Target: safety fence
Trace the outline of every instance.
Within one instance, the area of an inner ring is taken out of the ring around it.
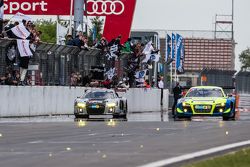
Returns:
[[[199,82],[197,82],[201,85],[209,85],[220,86],[231,87],[235,87],[236,92],[239,94],[250,94],[250,72],[242,71],[237,72],[235,71],[229,71],[210,69],[205,69],[200,73]]]
[[[70,85],[70,74],[73,72],[79,72],[83,76],[88,75],[91,69],[91,66],[102,66],[104,61],[102,51],[97,49],[82,50],[77,47],[71,46],[65,46],[52,44],[42,43],[36,47],[36,51],[32,57],[29,64],[29,74],[35,75],[35,85]],[[16,43],[15,40],[0,39],[0,75],[2,76],[6,71],[6,67],[11,67],[18,70],[18,65],[19,61],[18,56],[18,51],[16,47]],[[15,58],[11,61],[9,55],[11,51]],[[14,47],[14,52],[10,50]]]
[[[237,73],[235,77],[236,83],[236,88],[238,93],[245,94],[250,94],[250,72],[242,71],[241,71]]]
[[[209,69],[205,69],[201,71],[200,76],[198,79],[199,80],[198,84],[201,85],[205,85],[222,86],[234,86],[234,82],[233,77],[236,72],[237,71],[227,71],[223,70]]]

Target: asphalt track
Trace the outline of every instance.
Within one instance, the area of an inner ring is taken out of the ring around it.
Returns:
[[[0,167],[14,167],[12,166],[25,167],[29,166],[36,167],[45,167],[49,166],[58,167],[118,167],[128,167],[139,166],[163,159],[170,158],[219,146],[243,141],[250,140],[250,113],[243,113],[239,121],[222,121],[217,119],[213,120],[203,120],[199,119],[192,121],[174,121],[165,113],[148,113],[142,114],[138,113],[136,114],[130,114],[127,121],[121,121],[109,119],[85,120],[75,122],[73,117],[53,117],[4,119],[0,119]]]

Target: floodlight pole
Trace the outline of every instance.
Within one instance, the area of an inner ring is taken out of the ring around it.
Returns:
[[[70,17],[69,30],[69,35],[72,35],[72,20],[73,10],[73,6],[74,0],[71,0],[70,7]]]
[[[83,11],[84,4],[84,0],[74,0],[74,37],[76,32],[76,31],[79,26],[81,26],[81,30],[83,30],[83,15],[84,9]]]

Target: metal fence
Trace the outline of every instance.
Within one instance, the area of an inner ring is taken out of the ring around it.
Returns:
[[[222,86],[234,86],[234,81],[233,77],[236,72],[237,71],[227,71],[223,70],[207,69],[203,69],[205,70],[201,71],[200,76],[198,79],[198,84],[201,85],[205,85]]]
[[[82,50],[77,47],[42,43],[37,46],[36,51],[30,61],[29,72],[36,71],[36,77],[38,81],[40,77],[41,82],[36,81],[37,84],[42,85],[70,85],[70,76],[72,72],[79,72],[83,76],[88,75],[90,72],[91,66],[99,66],[103,65],[104,59],[104,55],[101,50],[96,49]],[[0,76],[4,75],[6,71],[8,57],[7,56],[8,50],[11,45],[16,45],[15,40],[0,39]],[[13,64],[17,66],[19,62],[17,58]],[[18,55],[18,50],[16,54]]]
[[[240,94],[250,94],[250,72],[242,71],[236,73],[236,71],[231,71],[215,70],[210,69],[212,70],[205,69],[207,70],[204,70],[200,73],[199,82],[200,85],[206,85],[225,86],[233,86],[236,88],[236,92]]]
[[[242,71],[238,72],[235,76],[236,84],[236,89],[238,93],[245,94],[250,94],[250,72],[247,72]]]

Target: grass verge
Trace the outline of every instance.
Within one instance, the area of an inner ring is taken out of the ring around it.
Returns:
[[[211,158],[207,160],[193,163],[191,164],[185,165],[182,167],[250,167],[250,148],[245,148],[241,150],[236,152],[231,152],[222,156],[216,157]]]

